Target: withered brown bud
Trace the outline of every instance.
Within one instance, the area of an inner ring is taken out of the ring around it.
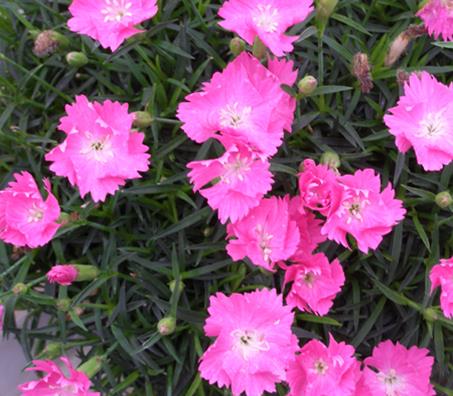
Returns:
[[[389,67],[393,65],[401,56],[406,50],[411,40],[422,35],[426,33],[426,28],[422,25],[410,25],[407,29],[398,35],[395,40],[391,44],[385,60],[385,65]]]
[[[419,71],[417,71],[410,73],[402,69],[398,69],[396,73],[396,77],[397,81],[400,86],[404,86],[404,85],[409,79],[411,75],[412,74],[416,74],[417,76],[421,77],[421,72]]]
[[[64,36],[52,30],[47,30],[38,34],[35,40],[34,45],[33,52],[37,57],[42,58],[52,54],[57,51],[60,46],[66,46],[68,43],[68,39]]]
[[[356,77],[360,84],[361,90],[364,93],[369,93],[374,86],[371,73],[371,67],[367,55],[363,53],[356,53],[353,58],[353,73],[355,77]]]

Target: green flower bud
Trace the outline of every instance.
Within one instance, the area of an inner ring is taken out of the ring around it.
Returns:
[[[297,86],[298,86],[299,93],[305,96],[307,96],[313,93],[317,87],[318,86],[318,82],[316,78],[310,75],[305,75],[304,78],[299,81]]]
[[[214,228],[208,226],[203,229],[203,235],[204,237],[208,237],[212,235],[214,231]]]
[[[71,300],[68,298],[61,298],[63,299],[58,299],[56,302],[56,306],[58,310],[63,312],[67,312],[70,310],[71,304]]]
[[[322,21],[327,21],[332,14],[336,6],[337,6],[338,0],[318,0],[316,3],[316,19]]]
[[[439,319],[439,315],[437,311],[433,308],[428,308],[423,311],[423,316],[426,321],[431,323],[436,321]]]
[[[63,355],[64,353],[64,348],[63,344],[59,343],[51,343],[47,344],[43,351],[38,355],[38,359],[46,359],[53,360]]]
[[[340,167],[341,163],[340,158],[338,154],[332,151],[327,151],[322,154],[320,161],[320,163],[324,164],[330,167],[331,169],[336,170]]]
[[[448,191],[444,191],[439,193],[435,196],[435,201],[438,206],[443,209],[445,209],[449,207],[453,202],[453,200],[451,195]]]
[[[238,56],[240,54],[244,51],[246,47],[246,43],[242,39],[238,37],[234,37],[230,42],[229,47],[231,52],[234,56]]]
[[[12,288],[13,293],[17,296],[25,294],[28,290],[28,286],[23,283],[16,283],[18,284],[14,285],[13,290]]]
[[[267,52],[267,49],[265,45],[258,36],[256,36],[254,41],[253,48],[252,52],[254,57],[255,56],[257,59],[261,59],[264,58]]]
[[[80,52],[68,52],[66,56],[66,60],[69,65],[73,67],[78,68],[85,66],[88,62],[88,58],[84,53]]]
[[[176,319],[173,317],[164,317],[159,321],[157,325],[158,331],[161,335],[165,336],[173,334],[176,328]]]
[[[138,128],[146,128],[150,126],[153,122],[153,118],[150,113],[143,111],[139,111],[134,113],[134,120],[133,125]]]
[[[77,370],[82,372],[86,374],[88,378],[92,378],[93,377],[101,370],[104,359],[102,356],[95,356],[90,359],[78,367]]]
[[[176,285],[176,280],[173,280],[169,282],[169,288],[172,293],[175,291]],[[178,284],[179,289],[180,293],[185,287],[185,284],[181,281],[179,281]]]
[[[85,265],[71,264],[72,266],[76,268],[78,272],[77,276],[76,281],[90,281],[95,279],[99,276],[100,272],[100,271],[97,266],[89,265]]]

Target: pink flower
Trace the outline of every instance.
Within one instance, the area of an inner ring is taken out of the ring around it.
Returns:
[[[333,337],[329,334],[329,346],[326,346],[321,342],[317,340],[311,340],[301,349],[299,354],[294,362],[290,366],[287,373],[287,381],[290,387],[290,392],[288,396],[352,396],[356,395],[356,385],[360,377],[360,365],[354,356],[355,351],[353,347],[342,342],[338,344]],[[365,394],[359,395],[356,396],[365,396]]]
[[[218,293],[210,298],[209,316],[204,327],[206,335],[210,337],[218,337],[201,358],[199,369],[201,376],[212,384],[216,383],[220,387],[230,387],[234,396],[239,396],[244,392],[246,396],[260,396],[265,392],[275,392],[275,384],[285,380],[285,372],[289,365],[294,359],[297,348],[297,340],[291,331],[294,315],[289,307],[283,306],[281,295],[277,295],[276,291],[265,289],[243,294],[235,293],[228,297],[222,293]]]
[[[68,26],[71,31],[90,36],[93,39],[99,41],[103,48],[110,48],[113,52],[121,45],[123,41],[132,36],[143,31],[134,27],[142,22],[153,17],[158,11],[156,0],[73,0],[69,8],[72,17],[68,22]]]
[[[452,0],[429,0],[428,2],[417,14],[423,21],[430,35],[431,35],[437,40],[441,35],[444,41],[453,41],[453,4]]]
[[[108,100],[101,104],[97,102],[90,103],[85,96],[77,96],[74,104],[65,106],[68,115],[60,119],[59,129],[67,134],[66,138],[63,143],[51,150],[46,156],[46,160],[54,162],[49,168],[57,175],[67,177],[72,185],[78,185],[82,198],[89,192],[94,201],[104,201],[107,194],[112,194],[129,179],[140,178],[140,172],[148,171],[150,155],[146,153],[149,148],[143,144],[144,134],[131,131],[134,116],[128,113],[128,105]]]
[[[191,170],[189,177],[195,191],[199,190],[208,183],[216,183],[201,190],[200,193],[208,200],[208,204],[214,209],[218,209],[220,221],[224,223],[229,219],[233,222],[240,220],[254,207],[258,205],[263,197],[271,188],[273,180],[272,175],[269,169],[270,165],[267,160],[263,160],[245,147],[232,146],[219,159],[192,162],[187,165]]]
[[[342,197],[343,190],[337,179],[337,175],[326,165],[316,165],[314,161],[310,159],[306,159],[303,163],[304,168],[303,172],[299,174],[299,185],[300,195],[303,206],[327,216],[338,208]]]
[[[381,185],[380,177],[371,169],[357,170],[354,175],[346,175],[338,178],[344,189],[343,198],[341,203],[337,210],[328,217],[321,231],[329,238],[349,248],[346,238],[347,232],[356,239],[359,250],[365,253],[370,249],[376,249],[382,241],[383,236],[391,232],[393,226],[403,219],[406,211],[402,206],[402,201],[394,198],[395,192],[390,184],[380,193]]]
[[[0,332],[3,331],[4,317],[4,306],[0,304]]]
[[[27,371],[37,371],[46,373],[41,379],[23,384],[18,387],[21,392],[21,396],[52,396],[56,395],[87,396],[100,396],[100,392],[92,392],[89,390],[91,383],[88,377],[83,373],[74,369],[67,357],[60,357],[65,366],[64,371],[52,361],[48,360],[37,360],[33,361],[35,367],[28,368]]]
[[[182,128],[189,138],[200,144],[210,138],[217,138],[228,148],[237,144],[245,145],[258,154],[267,157],[275,154],[282,141],[284,128],[289,129],[292,123],[294,115],[294,106],[291,97],[281,89],[282,81],[293,81],[294,75],[290,72],[293,65],[289,62],[272,63],[272,68],[277,75],[265,68],[257,59],[246,53],[242,53],[226,67],[222,73],[215,73],[210,82],[204,84],[202,91],[191,94],[186,97],[186,102],[179,104],[177,116],[184,124]]]
[[[236,33],[251,45],[258,36],[274,55],[281,56],[293,50],[293,42],[299,37],[284,35],[288,28],[305,20],[313,9],[313,0],[227,0],[219,10],[219,14],[224,20],[219,23],[222,27]]]
[[[413,146],[417,161],[425,170],[430,171],[440,170],[445,165],[450,163],[453,158],[453,87],[449,87],[437,81],[435,77],[426,72],[420,74],[412,73],[405,85],[405,94],[400,97],[396,107],[389,109],[390,114],[386,115],[384,119],[390,133],[396,137],[396,144],[399,150],[404,153]]]
[[[291,289],[286,299],[289,306],[297,306],[300,310],[312,312],[322,316],[328,313],[333,304],[333,300],[340,291],[345,282],[345,278],[343,270],[337,258],[330,264],[324,253],[316,253],[318,254],[293,259],[295,262],[286,268],[285,277],[285,284],[293,282]]]
[[[51,269],[47,274],[47,278],[50,283],[57,283],[63,286],[68,286],[72,284],[77,278],[78,274],[78,270],[72,265],[54,265]]]
[[[227,252],[236,261],[247,257],[256,265],[272,271],[275,264],[279,261],[285,260],[291,257],[297,249],[299,242],[299,231],[295,221],[291,221],[289,217],[289,201],[287,197],[283,198],[271,197],[272,198],[262,200],[258,206],[250,210],[247,216],[237,222],[227,226],[228,239]]]
[[[5,242],[10,243],[18,247],[25,246],[32,248],[43,246],[51,240],[60,226],[57,222],[60,215],[60,208],[57,200],[51,192],[51,187],[48,180],[44,179],[44,186],[48,194],[46,199],[44,200],[33,177],[27,172],[23,172],[14,174],[15,181],[10,182],[7,188],[0,192],[0,239]]]
[[[289,215],[291,220],[296,222],[300,237],[299,240],[299,244],[293,256],[297,257],[298,256],[310,255],[313,251],[317,249],[318,245],[326,240],[326,237],[321,232],[322,220],[316,218],[313,213],[308,210],[304,210],[302,206],[300,197],[292,197],[289,202]]]
[[[370,389],[368,395],[373,396],[386,396],[390,395],[405,396],[431,396],[436,395],[430,382],[430,376],[434,360],[430,355],[427,349],[414,346],[408,349],[399,343],[394,344],[388,340],[381,343],[374,348],[372,356],[364,360],[365,364],[374,369],[365,368],[364,377],[365,384]]]
[[[439,264],[435,265],[431,270],[430,275],[431,285],[431,294],[437,287],[441,286],[441,293],[440,297],[441,307],[443,312],[446,317],[451,318],[453,317],[453,257],[449,259],[442,259]]]

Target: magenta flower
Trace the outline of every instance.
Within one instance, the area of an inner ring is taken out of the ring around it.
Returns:
[[[399,343],[394,344],[388,340],[381,343],[373,349],[373,354],[365,360],[365,364],[374,369],[365,368],[364,375],[364,381],[369,390],[368,395],[373,396],[434,396],[435,393],[430,382],[431,372],[434,360],[429,354],[427,349],[414,346],[408,349]]]
[[[345,281],[345,276],[342,267],[337,259],[330,263],[324,253],[316,253],[318,254],[292,259],[294,263],[287,267],[285,273],[285,284],[292,282],[292,287],[286,299],[288,305],[297,307],[302,311],[312,312],[321,316],[326,315],[329,311],[333,304],[333,300],[340,291]]]
[[[350,247],[346,239],[346,234],[351,234],[356,240],[359,249],[366,254],[370,248],[375,250],[382,241],[384,235],[388,234],[397,223],[404,218],[406,211],[402,206],[402,201],[394,198],[395,192],[390,184],[381,192],[381,184],[380,177],[371,169],[357,170],[354,175],[346,175],[338,178],[344,190],[342,201],[337,210],[328,217],[321,231],[329,238],[348,248]]]
[[[158,11],[156,0],[73,0],[69,8],[72,17],[68,22],[68,26],[71,31],[89,36],[95,40],[99,41],[103,48],[109,48],[114,52],[127,38],[144,31],[136,28],[137,25],[144,21],[153,17]]]
[[[360,378],[360,365],[354,356],[355,351],[353,347],[342,342],[337,343],[331,334],[329,337],[329,346],[326,346],[321,342],[317,340],[312,340],[302,347],[299,354],[296,359],[290,366],[287,373],[287,381],[290,387],[290,392],[288,396],[356,396],[356,386]],[[360,395],[358,393],[357,396],[365,396],[365,394]]]
[[[420,74],[412,73],[405,85],[405,94],[400,97],[396,107],[389,109],[390,114],[385,115],[384,120],[391,134],[395,136],[395,142],[399,150],[404,153],[413,146],[417,161],[426,171],[435,171],[450,163],[453,159],[453,86],[449,87],[437,81],[435,77],[426,72]]]
[[[299,185],[300,195],[303,206],[327,216],[332,212],[336,211],[341,201],[343,190],[337,179],[337,175],[326,165],[316,165],[314,161],[310,159],[306,159],[303,163],[304,169],[299,175]]]
[[[440,286],[441,292],[440,298],[441,308],[445,316],[449,318],[453,318],[453,257],[448,259],[442,259],[439,264],[435,265],[431,270],[430,274],[431,286],[431,293],[433,293],[436,288]]]
[[[35,367],[28,368],[27,371],[36,371],[46,373],[41,379],[22,384],[18,388],[21,392],[21,396],[53,396],[57,395],[68,396],[101,396],[100,392],[92,392],[89,390],[91,383],[88,377],[83,373],[74,369],[67,357],[60,358],[64,365],[64,371],[52,361],[46,360],[37,360],[33,361]]]
[[[70,183],[78,187],[83,198],[89,192],[94,201],[105,201],[107,194],[112,194],[129,179],[140,178],[140,172],[148,171],[150,155],[146,153],[149,148],[143,144],[144,134],[131,131],[134,116],[128,113],[128,105],[108,100],[103,103],[91,102],[84,96],[77,96],[74,104],[66,106],[67,116],[60,119],[59,129],[67,134],[63,143],[53,149],[46,156],[46,160],[53,162],[50,168],[56,175],[67,177]]]
[[[271,188],[273,180],[269,162],[260,158],[245,147],[231,146],[219,159],[192,162],[187,165],[191,170],[189,177],[195,191],[199,191],[207,200],[212,209],[218,209],[220,221],[224,223],[229,219],[233,222],[240,220],[254,207],[258,205],[263,197]],[[209,183],[215,183],[202,189],[201,189]]]
[[[453,41],[453,0],[429,0],[428,2],[417,14],[423,21],[430,35],[437,39],[441,36],[446,41]]]
[[[248,44],[253,44],[256,37],[259,37],[274,55],[278,56],[282,56],[294,49],[292,43],[299,37],[295,36],[287,36],[285,33],[288,28],[305,20],[313,9],[313,0],[227,0],[220,9],[218,15],[224,19],[219,23],[223,28],[234,32],[244,39]]]
[[[296,222],[291,220],[289,216],[289,202],[288,197],[282,198],[272,197],[268,199],[262,199],[258,206],[250,210],[247,216],[237,222],[232,224],[228,224],[227,229],[229,240],[226,248],[228,253],[235,261],[243,259],[247,257],[256,265],[272,271],[277,262],[290,258],[295,252],[299,243],[299,231],[297,227]]]
[[[199,369],[201,376],[212,384],[216,383],[220,387],[231,387],[233,396],[239,396],[244,392],[246,396],[260,396],[265,392],[275,392],[275,384],[286,379],[285,371],[294,359],[297,348],[297,338],[292,334],[291,327],[294,318],[294,314],[289,307],[283,306],[282,296],[277,294],[275,290],[265,289],[243,294],[235,293],[228,297],[222,293],[218,293],[210,298],[209,315],[204,328],[206,335],[210,337],[216,337],[215,341],[206,351],[201,358]]]
[[[289,129],[292,123],[294,115],[294,107],[291,96],[281,89],[282,81],[292,81],[295,77],[291,73],[292,63],[284,61],[276,61],[272,63],[272,68],[277,74],[273,73],[262,65],[257,59],[246,53],[242,53],[226,67],[222,73],[215,73],[210,82],[204,84],[201,92],[192,93],[186,97],[186,102],[179,104],[177,116],[183,123],[182,129],[190,138],[198,143],[202,143],[210,138],[217,138],[228,148],[234,145],[245,145],[258,154],[268,157],[275,154],[282,141],[284,128]]]
[[[54,265],[51,269],[46,275],[49,282],[52,283],[57,283],[63,286],[68,286],[72,284],[77,278],[78,272],[77,268],[72,265]]]
[[[33,177],[27,172],[23,172],[14,174],[15,181],[10,182],[8,186],[5,190],[0,191],[0,239],[5,242],[10,243],[18,247],[27,246],[31,248],[42,246],[49,242],[53,237],[60,226],[57,221],[60,215],[60,208],[57,200],[51,192],[51,186],[47,179],[44,180],[44,185],[48,195],[45,201],[44,200]]]

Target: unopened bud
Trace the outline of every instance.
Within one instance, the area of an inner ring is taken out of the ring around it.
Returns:
[[[14,294],[16,296],[25,294],[28,290],[28,286],[23,283],[16,283],[18,284],[14,285],[12,290]]]
[[[450,193],[451,192],[446,191],[438,193],[435,197],[435,201],[438,206],[443,209],[448,208],[453,203],[453,199]]]
[[[338,0],[318,0],[316,3],[316,19],[320,21],[327,21],[332,14],[336,6],[337,6]]]
[[[320,163],[327,165],[330,169],[336,170],[340,167],[341,163],[341,162],[340,158],[338,154],[332,151],[327,151],[322,154],[320,161]]]
[[[51,343],[47,344],[43,351],[38,355],[38,359],[46,359],[53,360],[59,357],[64,354],[64,349],[63,344],[59,343]]]
[[[353,58],[352,70],[354,75],[360,83],[361,92],[365,93],[369,93],[374,86],[371,73],[371,66],[367,55],[363,53],[356,53]]]
[[[306,75],[299,81],[297,85],[298,87],[299,93],[305,96],[307,96],[313,93],[316,89],[318,85],[318,82],[316,78],[310,75]]]
[[[173,334],[176,328],[176,319],[173,317],[165,317],[160,320],[157,325],[158,331],[161,335],[165,336]]]
[[[203,229],[203,233],[204,237],[208,237],[212,235],[214,231],[214,228],[208,226]]]
[[[63,299],[58,299],[56,302],[56,306],[58,310],[64,312],[68,312],[71,306],[71,300],[68,298],[61,298]]]
[[[176,285],[177,285],[176,280],[173,280],[169,282],[169,288],[172,293],[175,291]],[[178,287],[180,292],[185,288],[185,284],[181,281],[178,282]]]
[[[153,119],[150,113],[143,111],[139,111],[134,113],[134,120],[133,125],[138,128],[145,128],[149,127],[152,123]]]
[[[95,279],[99,276],[100,272],[98,268],[98,267],[91,265],[86,265],[72,264],[72,266],[76,268],[77,272],[76,282],[77,281],[90,281]]]
[[[254,57],[258,58],[256,59],[261,59],[265,57],[267,50],[267,49],[265,45],[258,36],[256,36],[254,41],[253,48],[252,52]]]
[[[66,56],[66,60],[69,65],[73,67],[78,68],[85,66],[88,62],[88,58],[84,53],[80,52],[69,52]]]
[[[242,39],[238,37],[233,37],[235,38],[231,39],[229,46],[231,52],[234,56],[238,56],[240,54],[244,51],[246,47],[246,43]]]
[[[78,367],[77,370],[82,372],[85,373],[88,378],[92,378],[93,377],[101,370],[104,359],[102,356],[95,356],[90,359]]]
[[[57,51],[58,48],[67,46],[69,44],[69,40],[63,35],[52,30],[47,30],[38,34],[35,39],[34,45],[33,52],[37,57],[42,58],[52,54]]]
[[[426,321],[431,323],[436,321],[439,319],[439,315],[434,308],[428,308],[423,311],[423,316]]]

